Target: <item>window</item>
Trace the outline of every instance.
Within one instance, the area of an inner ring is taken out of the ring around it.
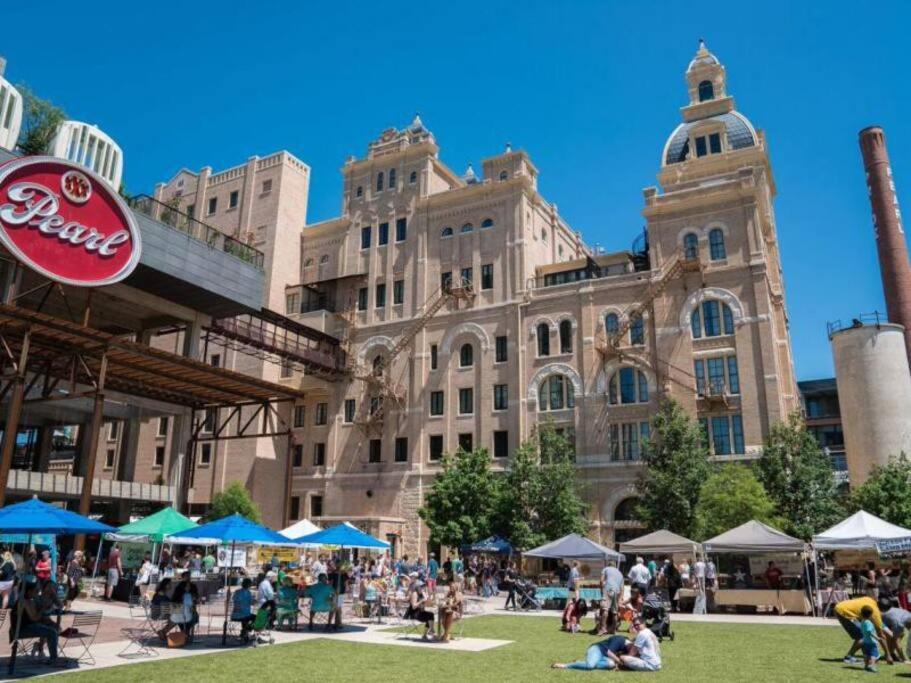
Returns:
[[[221,367],[221,354],[212,354],[210,357],[210,362],[211,366],[216,367]]]
[[[158,422],[157,437],[166,437],[168,433],[169,423],[169,417],[159,417]]]
[[[344,406],[344,422],[349,424],[354,422],[355,415],[356,409],[356,404],[355,399],[345,399]]]
[[[280,364],[280,377],[284,379],[289,378],[293,376],[293,366],[290,360],[282,360]]]
[[[205,466],[210,465],[211,461],[212,448],[212,444],[209,443],[205,443],[201,445],[200,457],[199,464]]]
[[[504,170],[500,172],[499,176],[498,176],[500,181],[504,181],[508,179],[508,172]]]
[[[630,345],[645,345],[644,321],[641,315],[635,315],[631,317],[630,332]]]
[[[731,453],[730,432],[729,419],[726,417],[715,417],[711,418],[712,439],[714,452],[717,455],[726,455]]]
[[[432,391],[430,394],[430,416],[437,416],[444,414],[444,391]]]
[[[739,374],[736,356],[727,356],[728,386],[731,394],[740,394],[739,379]]]
[[[371,226],[366,226],[361,228],[361,249],[366,249],[370,247],[371,243]]]
[[[393,305],[403,304],[404,300],[404,280],[395,280],[393,284]]]
[[[691,329],[694,338],[711,337],[734,334],[734,327],[732,311],[728,305],[716,300],[707,300],[695,309],[691,316]]]
[[[453,228],[449,227],[444,227],[441,231],[441,237],[444,238],[452,237],[453,235]]]
[[[489,290],[493,288],[493,264],[484,264],[481,268],[481,290]]]
[[[605,315],[605,330],[608,336],[615,335],[619,332],[619,319],[616,313],[609,313]]]
[[[305,421],[306,409],[306,405],[298,405],[294,407],[293,424],[294,428],[301,428],[305,427],[306,422]]]
[[[429,440],[429,461],[438,461],[442,459],[443,451],[443,435],[430,435]]]
[[[706,80],[698,83],[698,98],[700,102],[714,99],[714,89],[711,81]]]
[[[311,258],[307,258],[304,263],[304,267],[310,267],[312,266],[314,262],[312,256]]]
[[[508,410],[508,385],[504,384],[494,385],[494,410]]]
[[[318,467],[325,466],[325,462],[326,444],[322,442],[314,443],[313,454],[313,466]]]
[[[113,469],[114,466],[116,450],[114,448],[110,448],[106,450],[105,461],[104,465],[105,469]]]
[[[703,428],[704,435],[707,440],[713,454],[718,455],[743,454],[745,450],[742,420],[741,414],[726,416],[716,416],[709,418],[702,418],[700,422]]]
[[[469,452],[473,450],[473,435],[470,433],[462,433],[458,435],[458,440],[459,448],[465,452]]]
[[[508,344],[506,336],[497,336],[495,340],[495,362],[506,362],[508,358]]]
[[[569,378],[563,375],[556,374],[550,376],[541,383],[538,392],[538,411],[552,411],[575,408],[573,385]]]
[[[650,432],[649,422],[633,422],[629,423],[611,424],[608,429],[608,450],[612,461],[628,460],[640,460],[643,444],[648,440]]]
[[[492,228],[494,226],[494,222],[492,218],[487,218],[482,221],[481,226],[482,229]]]
[[[573,335],[572,322],[569,320],[562,320],[559,325],[560,351],[562,353],[572,353],[573,349]]]
[[[120,421],[113,421],[108,424],[108,441],[117,441],[119,434]]]
[[[698,259],[699,257],[698,237],[695,233],[691,232],[685,235],[683,240],[684,258],[688,260]]]
[[[378,229],[378,246],[383,246],[388,244],[389,230],[389,222],[384,222],[379,224]]]
[[[376,177],[376,191],[379,192],[383,191],[384,187],[384,177],[383,172],[379,172]]]
[[[417,181],[417,172],[413,170],[410,174],[409,179],[409,184],[415,184]]]
[[[320,518],[323,514],[323,495],[312,495],[310,498],[310,518]]]
[[[378,396],[374,396],[370,398],[370,403],[369,412],[371,416],[377,413],[380,409],[382,405],[382,397]]]
[[[361,186],[357,186],[356,193],[356,197],[360,199],[363,195],[363,187]]]
[[[302,312],[300,309],[300,295],[297,293],[290,293],[286,295],[286,314],[290,315]]]
[[[396,242],[400,242],[405,241],[407,234],[407,218],[398,218],[396,221],[396,231],[395,238]]]
[[[438,346],[435,344],[431,344],[430,348],[431,366],[431,370],[436,370],[438,367]]]
[[[465,223],[461,228],[460,232],[464,234],[472,232],[474,228],[472,223]]]
[[[330,258],[328,254],[325,254],[320,257],[319,261],[320,265],[328,263],[329,259]]]
[[[541,236],[542,241],[546,243],[548,240],[548,233],[546,229],[542,229]]]
[[[622,367],[611,376],[608,386],[608,399],[610,404],[624,404],[647,403],[649,399],[649,394],[647,378],[643,372],[631,367]]]
[[[723,231],[719,228],[713,228],[709,234],[710,258],[713,260],[721,260],[726,258],[726,251]]]
[[[459,415],[469,415],[473,414],[473,388],[461,388],[459,391]]]
[[[449,271],[441,273],[441,291],[445,292],[449,292],[452,287],[452,272]]]
[[[267,179],[262,182],[261,191],[263,194],[271,192],[272,188],[272,179]]]
[[[375,308],[385,308],[386,288],[385,283],[381,283],[376,285],[375,297]]]
[[[155,449],[155,453],[153,466],[158,467],[162,467],[164,463],[165,457],[165,446],[157,446]]]
[[[192,219],[195,215],[195,204],[191,204],[187,206],[186,212],[187,216]]]
[[[408,462],[408,439],[404,437],[400,437],[395,439],[395,445],[394,458],[395,462]]]
[[[461,280],[460,285],[470,285],[473,280],[473,267],[461,268],[460,274]]]
[[[358,310],[363,311],[367,310],[368,302],[368,289],[365,287],[359,289],[358,294]]]
[[[509,455],[509,444],[508,431],[494,431],[493,436],[493,456],[496,458],[507,458]]]
[[[211,197],[208,201],[208,212],[207,210],[208,215],[211,215],[217,212],[217,197]]]
[[[315,425],[319,426],[327,424],[328,418],[328,403],[324,402],[319,402],[321,403],[317,403],[315,413]]]
[[[536,328],[537,342],[537,353],[538,357],[545,357],[550,355],[550,329],[547,323],[542,322],[538,324]]]
[[[382,441],[379,439],[371,439],[369,443],[369,450],[368,461],[371,463],[381,463],[382,445]]]
[[[290,500],[290,508],[289,512],[291,520],[296,520],[300,518],[300,497],[296,496],[292,496]]]
[[[237,208],[239,196],[239,191],[232,191],[229,195],[229,209]]]
[[[397,176],[397,172],[394,168],[389,170],[388,175],[388,185],[389,189],[393,190],[396,188],[397,182],[396,184],[397,179],[396,174]]]
[[[704,359],[695,359],[694,364],[694,373],[696,377],[697,394],[701,396],[719,396],[725,394],[731,394],[735,395],[740,393],[739,380],[739,375],[736,356],[732,355],[725,357],[716,357]]]
[[[721,139],[719,133],[713,133],[709,135],[709,148],[711,154],[718,154],[722,152],[721,145]]]
[[[703,135],[695,139],[696,147],[696,151],[697,157],[701,157],[706,156],[708,152],[707,149],[706,139]]]
[[[215,428],[216,412],[214,408],[207,408],[204,413],[204,418],[201,431],[205,433],[213,433]]]
[[[466,343],[461,346],[460,351],[460,367],[473,367],[473,348],[471,344]]]

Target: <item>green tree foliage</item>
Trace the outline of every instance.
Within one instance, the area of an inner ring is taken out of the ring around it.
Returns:
[[[759,479],[775,504],[777,512],[784,520],[784,530],[788,533],[806,540],[838,521],[845,514],[840,501],[832,468],[828,458],[822,451],[813,435],[808,432],[802,417],[798,412],[793,412],[786,421],[773,426],[762,456],[758,462]]]
[[[651,438],[644,444],[642,458],[646,466],[642,472],[636,486],[639,499],[637,515],[647,526],[650,531],[665,528],[688,537],[694,535],[695,513],[702,486],[709,474],[710,468],[702,431],[696,422],[674,400],[665,400],[652,420]]]
[[[896,456],[892,457],[888,464],[874,468],[866,482],[855,489],[851,496],[850,502],[853,508],[862,509],[887,521],[906,528],[911,527],[911,463],[904,452]]]
[[[705,540],[754,519],[773,526],[780,526],[781,520],[776,517],[774,504],[752,470],[748,466],[739,464],[724,464],[716,468],[702,486],[695,514],[695,539]]]
[[[491,459],[485,448],[467,452],[460,450],[453,454],[444,456],[442,472],[436,477],[419,513],[429,528],[432,542],[455,548],[491,535],[493,517],[497,509],[499,483],[490,468]]]
[[[213,496],[210,508],[204,518],[205,522],[216,520],[237,513],[257,523],[261,523],[261,512],[259,507],[252,499],[248,490],[239,482],[234,481],[228,484],[223,490]]]
[[[51,141],[56,134],[58,127],[66,118],[64,111],[51,103],[36,96],[27,86],[21,84],[16,86],[23,98],[23,120],[18,145],[24,155],[39,155],[47,153]]]

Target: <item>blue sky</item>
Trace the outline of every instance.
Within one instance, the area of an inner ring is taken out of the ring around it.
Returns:
[[[6,27],[0,49],[9,62],[6,75],[65,108],[70,117],[98,124],[118,141],[125,153],[125,180],[130,193],[146,192],[181,167],[226,166],[285,148],[312,166],[309,222],[336,216],[340,205],[340,168],[348,154],[364,155],[367,143],[386,127],[405,125],[417,110],[440,144],[442,158],[456,170],[502,150],[506,141],[528,150],[541,172],[539,188],[588,242],[613,250],[626,248],[641,229],[642,188],[654,184],[662,147],[687,99],[682,75],[701,35],[728,68],[728,89],[742,112],[767,133],[779,196],[776,207],[798,377],[803,380],[832,374],[825,321],[884,308],[856,132],[875,122],[886,129],[899,195],[911,203],[911,144],[908,35],[911,3],[725,3],[718,12],[710,3],[551,2],[378,3],[154,3],[82,3],[76,14],[72,2],[42,5],[51,32],[43,33],[31,7],[21,1],[3,9]]]

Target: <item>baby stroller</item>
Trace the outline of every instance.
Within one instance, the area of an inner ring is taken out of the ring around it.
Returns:
[[[514,588],[517,599],[518,608],[525,611],[532,610],[541,610],[542,606],[535,596],[536,594],[536,586],[530,581],[517,577]]]
[[[675,636],[671,629],[670,612],[670,607],[668,603],[662,599],[661,595],[657,592],[651,592],[644,598],[642,609],[641,616],[647,628],[653,632],[659,641],[668,638],[673,641]]]

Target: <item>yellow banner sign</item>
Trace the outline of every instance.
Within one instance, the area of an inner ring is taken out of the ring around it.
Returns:
[[[259,564],[265,564],[275,558],[280,562],[290,563],[299,561],[299,550],[295,548],[273,547],[261,547],[258,549],[257,560]]]

